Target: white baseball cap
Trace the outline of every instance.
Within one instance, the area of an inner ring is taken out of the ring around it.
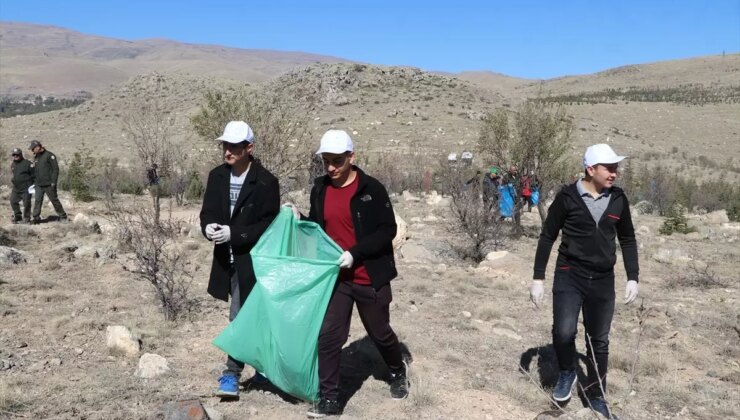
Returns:
[[[353,143],[351,138],[344,130],[329,130],[321,137],[320,146],[316,154],[319,155],[323,153],[340,154],[353,151]]]
[[[246,141],[251,144],[254,140],[253,132],[250,126],[245,121],[231,121],[226,126],[222,136],[215,140],[236,144]]]
[[[609,145],[605,144],[595,144],[587,148],[583,160],[584,169],[599,164],[611,164],[619,162],[628,157],[624,156],[620,156],[615,153]]]

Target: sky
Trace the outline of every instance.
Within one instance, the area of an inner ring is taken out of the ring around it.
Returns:
[[[197,44],[213,44],[241,48],[309,52],[378,65],[408,65],[431,71],[490,71],[523,78],[544,79],[567,75],[586,74],[619,66],[726,53],[740,53],[740,0],[669,0],[495,1],[433,1],[283,1],[103,0],[0,0],[0,20],[53,25],[89,34],[128,40],[163,38]]]

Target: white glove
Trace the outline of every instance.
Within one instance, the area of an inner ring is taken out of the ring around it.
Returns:
[[[217,225],[220,226],[220,230],[217,230],[212,236],[212,238],[216,244],[222,244],[230,241],[231,236],[230,229],[229,225]]]
[[[28,189],[28,193],[30,194],[34,194],[35,192],[35,185],[31,185]]]
[[[287,207],[291,209],[293,214],[296,219],[300,219],[300,213],[298,209],[293,203],[287,202],[282,205],[283,207]]]
[[[629,304],[635,300],[639,293],[638,281],[633,280],[629,280],[626,285],[624,303]]]
[[[544,280],[532,280],[530,288],[530,299],[538,309],[542,304],[544,299]]]
[[[340,268],[351,268],[354,262],[353,257],[349,251],[344,251],[340,257],[337,262],[338,263]]]
[[[206,224],[205,231],[206,237],[211,241],[218,225],[217,223],[211,223],[207,225]]]

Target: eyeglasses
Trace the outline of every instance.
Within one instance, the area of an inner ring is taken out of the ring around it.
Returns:
[[[323,164],[326,166],[330,166],[339,167],[344,165],[346,161],[349,156],[347,155],[344,155],[333,158],[329,159],[330,158],[322,158]]]

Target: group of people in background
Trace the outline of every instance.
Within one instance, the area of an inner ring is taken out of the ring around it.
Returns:
[[[472,188],[476,191],[480,190],[485,208],[490,212],[499,208],[502,218],[513,217],[515,213],[526,207],[528,212],[539,203],[539,189],[541,184],[540,180],[533,171],[520,176],[516,165],[512,165],[504,174],[498,167],[493,166],[481,177],[481,170],[477,171],[475,176],[465,182],[466,188]]]
[[[29,149],[34,156],[33,162],[25,158],[21,149],[15,147],[11,152],[12,161],[11,166],[12,176],[10,202],[13,213],[12,218],[12,223],[24,223],[37,224],[41,222],[41,213],[44,195],[46,195],[56,211],[58,220],[63,222],[67,220],[67,215],[58,197],[57,186],[59,175],[59,165],[55,154],[49,151],[37,140],[33,140],[29,145]],[[31,200],[34,196],[33,210],[31,212]],[[21,202],[24,206],[21,211]]]

